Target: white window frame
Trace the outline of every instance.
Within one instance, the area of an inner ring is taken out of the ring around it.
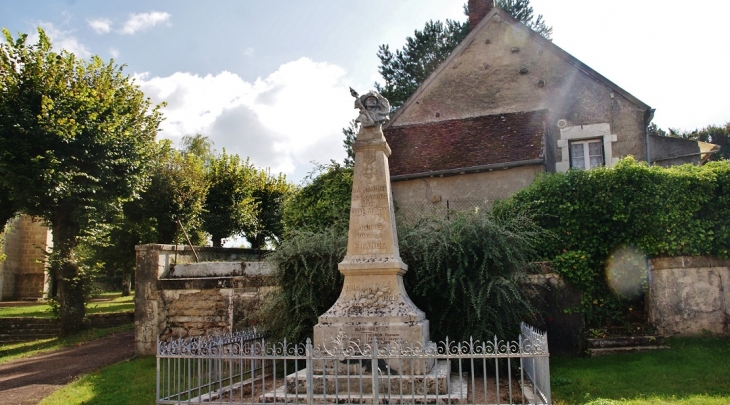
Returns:
[[[578,168],[588,170],[593,168],[595,166],[591,166],[591,157],[598,157],[598,155],[590,155],[590,144],[600,144],[600,152],[601,164],[598,166],[605,166],[605,155],[602,138],[592,138],[594,139],[578,140],[569,141],[570,164],[572,168]],[[573,152],[576,145],[580,145],[583,151],[583,157],[582,155],[583,164],[582,168],[573,165],[574,161],[576,158]]]
[[[562,160],[556,162],[556,172],[566,172],[571,168],[570,159],[570,145],[571,141],[581,141],[595,139],[599,138],[603,140],[604,164],[610,167],[617,163],[619,159],[613,156],[613,143],[617,141],[617,136],[611,133],[610,125],[606,123],[595,124],[565,127],[560,129],[560,138],[557,142],[557,146],[561,149]]]

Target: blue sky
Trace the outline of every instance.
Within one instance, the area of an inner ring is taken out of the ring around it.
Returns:
[[[89,0],[45,1],[0,1],[0,25],[15,33],[30,33],[42,25],[55,44],[85,57],[94,54],[128,65],[124,70],[135,77],[144,92],[156,102],[167,101],[161,136],[177,140],[184,134],[202,133],[213,139],[215,146],[250,158],[254,164],[285,172],[292,181],[299,181],[312,167],[311,161],[325,162],[344,158],[341,130],[356,114],[347,87],[351,86],[364,93],[378,79],[376,50],[384,42],[396,49],[404,44],[405,38],[430,19],[463,19],[462,6],[466,0],[421,0],[215,1],[93,1]],[[723,19],[730,14],[730,2],[719,0],[674,1],[670,0],[532,0],[532,6],[554,27],[553,42],[657,110],[654,122],[661,126],[688,129],[730,121],[730,81],[724,76],[730,63],[730,34]]]

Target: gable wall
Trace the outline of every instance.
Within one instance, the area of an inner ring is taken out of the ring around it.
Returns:
[[[497,13],[487,16],[489,22],[480,26],[474,35],[464,41],[472,41],[454,52],[459,52],[446,61],[441,71],[427,80],[409,102],[394,118],[391,127],[494,114],[547,109],[548,113],[548,170],[553,170],[555,161],[562,160],[562,152],[556,143],[561,134],[556,122],[564,118],[569,126],[608,123],[618,140],[612,145],[614,159],[631,154],[641,161],[646,159],[644,119],[644,110],[571,64],[547,45],[531,37],[526,28],[518,28]],[[522,68],[528,69],[526,74],[519,73]],[[538,85],[542,79],[544,86]]]

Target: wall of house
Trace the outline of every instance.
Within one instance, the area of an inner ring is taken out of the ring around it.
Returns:
[[[45,277],[45,256],[43,252],[51,245],[51,236],[47,227],[27,216],[21,216],[11,221],[9,231],[5,238],[4,252],[6,256],[6,260],[0,264],[0,300],[8,300],[38,298],[43,296]]]
[[[561,127],[571,127],[592,124],[610,124],[610,134],[618,135],[612,146],[614,159],[633,154],[638,160],[646,160],[644,117],[645,110],[598,80],[577,68],[562,51],[553,49],[548,43],[532,37],[537,35],[524,28],[513,25],[497,13],[492,13],[485,18],[490,22],[476,29],[434,75],[427,80],[412,97],[411,101],[394,116],[391,126],[398,126],[495,114],[549,109],[547,131],[549,135],[547,158],[558,162],[562,160],[562,151],[558,144]],[[565,120],[559,128],[558,120]],[[554,170],[551,164],[547,170]]]
[[[176,338],[226,332],[244,328],[250,315],[259,307],[265,294],[273,288],[268,266],[263,266],[258,263],[246,263],[238,268],[253,269],[250,273],[237,271],[235,275],[225,276],[214,270],[218,275],[207,277],[183,277],[170,275],[170,268],[181,261],[189,262],[192,251],[189,247],[170,245],[141,245],[136,248],[137,255],[135,281],[135,352],[140,355],[152,355],[156,353],[157,338]],[[220,249],[195,247],[200,255],[214,250],[221,260],[240,258],[245,249]],[[220,262],[224,266],[230,263]]]
[[[489,204],[495,200],[506,198],[530,184],[538,173],[544,171],[544,165],[531,165],[502,169],[496,169],[492,171],[442,177],[430,177],[407,180],[395,181],[391,183],[394,202],[399,209],[404,210],[409,209],[413,210],[426,206],[433,210],[446,209],[446,202],[450,201],[452,209],[462,209],[462,205],[472,203],[479,206]]]
[[[701,335],[707,331],[714,334],[728,336],[730,332],[728,328],[730,321],[730,260],[722,260],[710,257],[672,257],[650,259],[650,280],[648,299],[649,319],[657,328],[660,333],[667,335]]]

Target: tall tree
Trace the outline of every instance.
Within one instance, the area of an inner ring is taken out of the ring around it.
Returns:
[[[282,237],[284,229],[282,221],[282,205],[284,201],[294,190],[294,186],[286,181],[286,177],[282,173],[275,177],[268,170],[259,170],[252,182],[252,196],[255,205],[254,220],[243,232],[252,249],[263,249],[268,244],[277,245]]]
[[[10,200],[19,211],[41,218],[51,227],[53,234],[53,247],[49,262],[49,273],[58,281],[58,298],[62,331],[68,333],[80,328],[85,312],[84,304],[87,279],[74,257],[74,251],[82,234],[93,228],[104,214],[121,209],[123,203],[140,191],[147,162],[149,145],[153,142],[162,117],[158,106],[154,107],[129,77],[122,73],[122,67],[95,57],[85,61],[66,51],[53,52],[50,39],[40,28],[38,44],[27,44],[27,35],[21,33],[16,40],[7,30],[3,30],[6,42],[0,46],[0,176],[0,184],[10,190]]]
[[[388,99],[393,109],[399,108],[418,87],[446,58],[468,34],[470,28],[468,20],[461,22],[446,19],[445,23],[428,21],[422,30],[414,30],[414,37],[406,37],[406,43],[402,49],[392,52],[387,44],[381,45],[377,53],[381,63],[378,70],[384,80],[384,85],[375,82],[376,89]],[[550,39],[552,28],[546,25],[542,15],[535,16],[529,0],[496,0],[495,6],[501,8],[545,38]],[[465,4],[465,15],[469,13]]]
[[[291,196],[285,203],[283,221],[288,235],[295,230],[318,232],[326,228],[333,227],[339,230],[346,230],[349,222],[353,175],[353,167],[345,167],[333,162],[328,165],[319,165],[305,179],[307,184]]]
[[[254,227],[259,202],[254,201],[252,183],[258,175],[257,171],[248,160],[242,161],[238,155],[228,155],[224,149],[221,155],[213,159],[207,169],[206,178],[209,186],[202,214],[203,230],[211,235],[212,246],[221,247],[223,239],[235,235],[243,235],[246,229],[250,229]]]
[[[175,243],[179,232],[179,224],[188,232],[200,228],[200,218],[208,188],[203,159],[191,153],[185,154],[173,148],[169,140],[162,140],[155,146],[154,163],[150,171],[150,181],[149,185],[135,205],[129,209],[128,215],[132,216],[133,220],[139,221],[149,218],[153,221],[156,232],[156,243]]]
[[[209,165],[216,156],[216,152],[214,148],[214,142],[207,137],[201,134],[194,135],[186,135],[182,137],[181,142],[182,152],[185,154],[192,154],[202,159],[206,167]]]
[[[349,168],[354,167],[354,162],[355,154],[353,149],[353,145],[355,141],[358,130],[358,125],[355,120],[351,120],[347,128],[343,128],[342,131],[345,136],[343,143],[343,147],[345,148],[347,155],[343,162],[344,166]]]

